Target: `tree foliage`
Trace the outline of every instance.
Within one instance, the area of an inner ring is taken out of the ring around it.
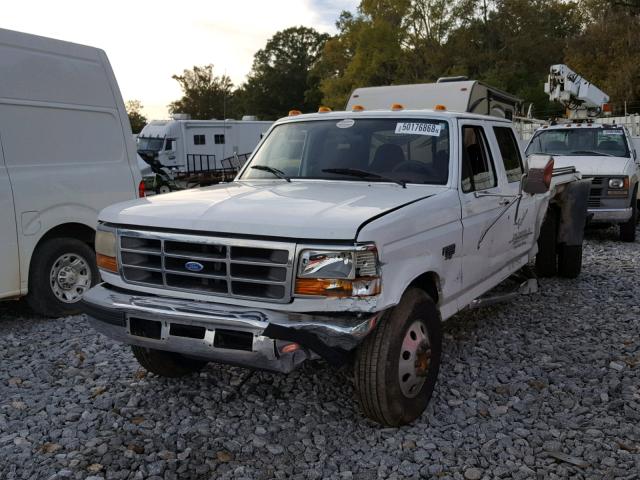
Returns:
[[[268,40],[266,46],[255,54],[252,70],[246,82],[237,93],[237,100],[243,112],[253,114],[265,119],[274,119],[285,115],[290,109],[295,108],[306,111],[316,109],[322,98],[319,86],[319,79],[313,68],[329,35],[319,33],[314,29],[300,26],[291,28],[278,32]]]
[[[337,109],[343,108],[351,92],[356,87],[437,81],[440,76],[462,75],[485,82],[519,96],[526,104],[533,103],[535,116],[545,117],[561,113],[561,106],[549,103],[543,89],[550,65],[565,63],[609,94],[616,110],[621,111],[623,102],[627,102],[629,112],[640,110],[640,0],[361,0],[355,12],[342,11],[336,24],[337,33],[331,37],[306,27],[293,27],[276,33],[254,57],[253,67],[245,83],[234,92],[229,77],[215,77],[212,66],[196,67],[174,77],[183,88],[183,97],[170,105],[170,111],[189,113],[196,119],[248,114],[254,114],[266,120],[284,116],[290,108],[313,112],[321,103]]]
[[[178,82],[183,93],[181,98],[171,103],[168,107],[170,113],[183,113],[188,114],[195,119],[221,119],[229,116],[227,108],[231,106],[233,84],[227,75],[218,76],[214,75],[214,66],[210,64],[203,66],[195,66],[191,69],[185,69],[182,75],[175,75],[171,77]]]
[[[131,127],[132,133],[138,134],[146,124],[147,120],[146,116],[142,113],[143,107],[142,103],[138,100],[130,100],[126,102],[125,106],[129,119]]]

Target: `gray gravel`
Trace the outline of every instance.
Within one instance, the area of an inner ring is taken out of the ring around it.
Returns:
[[[458,315],[446,324],[443,364],[434,399],[419,422],[401,429],[381,428],[361,417],[353,401],[353,392],[347,371],[336,372],[321,362],[311,363],[287,376],[212,365],[199,375],[175,381],[144,374],[127,348],[93,333],[81,316],[55,320],[34,318],[22,303],[0,304],[0,479],[41,479],[310,478],[451,478],[455,479],[522,478],[640,478],[640,292],[640,245],[616,242],[613,231],[597,230],[588,233],[583,273],[578,280],[542,280],[542,292],[511,303]]]

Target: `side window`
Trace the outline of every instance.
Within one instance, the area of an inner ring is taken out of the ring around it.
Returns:
[[[511,128],[503,127],[493,127],[499,148],[504,164],[507,177],[509,183],[520,181],[523,173],[523,166],[519,146]]]
[[[215,134],[214,137],[214,143],[217,144],[224,144],[225,142],[225,135],[223,134]]]
[[[205,145],[206,143],[204,134],[197,134],[199,135],[194,135],[194,145]]]
[[[465,193],[492,188],[497,186],[497,179],[494,167],[483,128],[478,126],[463,126],[462,131],[462,164],[461,168],[462,172],[461,179],[462,188]]]
[[[174,139],[166,139],[165,148],[165,150],[169,151],[174,149]]]

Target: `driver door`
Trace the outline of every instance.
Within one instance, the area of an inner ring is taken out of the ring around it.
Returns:
[[[19,255],[13,195],[8,173],[5,165],[1,145],[0,146],[0,255],[0,260],[2,267],[0,270],[0,298],[16,296],[19,295],[20,284]]]

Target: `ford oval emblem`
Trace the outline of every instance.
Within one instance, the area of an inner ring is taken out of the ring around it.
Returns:
[[[185,263],[184,268],[192,272],[199,272],[203,270],[205,266],[198,262],[194,261],[189,261]]]

